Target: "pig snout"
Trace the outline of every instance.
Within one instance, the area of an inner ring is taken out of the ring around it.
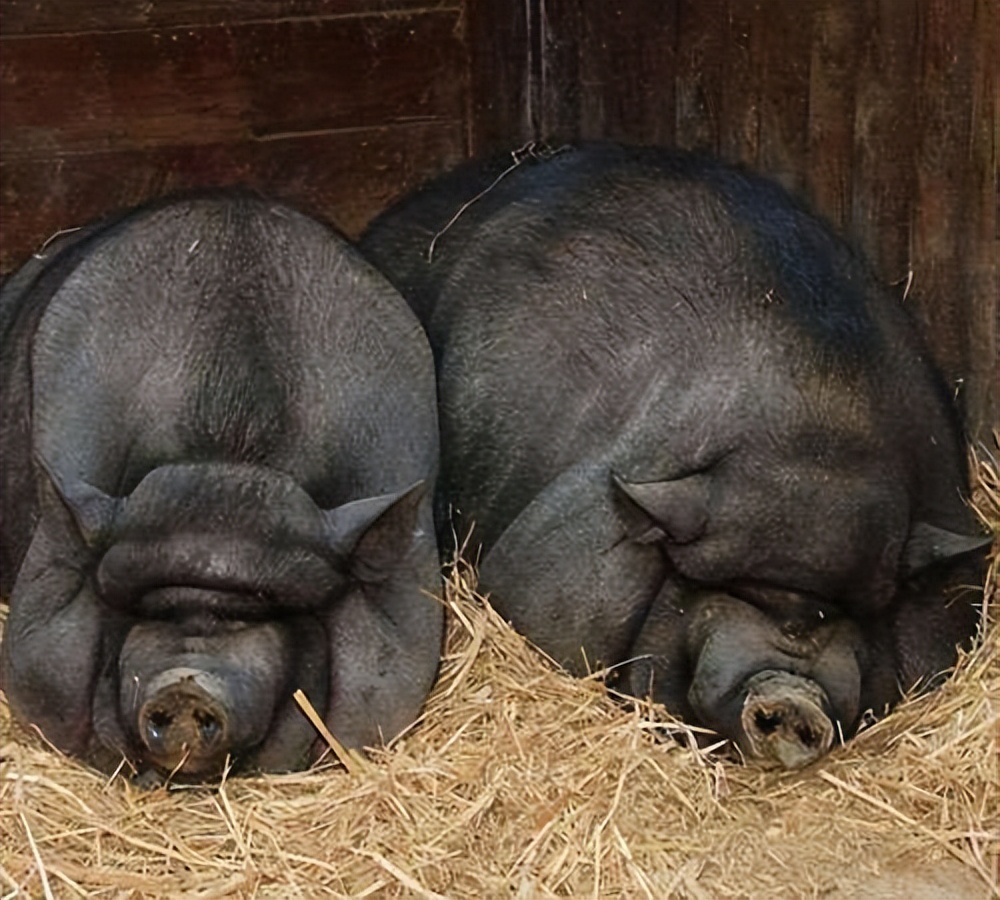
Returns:
[[[740,719],[742,735],[738,741],[745,754],[764,764],[778,765],[788,769],[802,768],[825,754],[833,744],[834,726],[827,712],[829,701],[825,691],[811,679],[780,670],[766,670],[749,678]]]
[[[696,662],[687,698],[700,720],[736,743],[747,759],[765,767],[800,768],[822,757],[831,747],[839,725],[842,732],[852,727],[859,710],[861,682],[856,628],[848,621],[823,622],[804,634],[792,636],[778,618],[736,598],[713,596],[694,609],[688,632],[689,655]]]
[[[147,699],[140,708],[138,716],[138,734],[148,751],[148,760],[162,770],[194,775],[207,774],[221,769],[230,750],[231,713],[222,682],[210,675],[188,669],[174,669],[165,672],[151,684]]]
[[[277,622],[225,622],[210,616],[191,616],[176,622],[160,620],[134,624],[126,639],[119,658],[119,715],[136,763],[166,774],[194,780],[212,779],[223,773],[228,759],[240,767],[295,768],[306,759],[316,734],[307,720],[293,709],[292,692],[298,686],[324,709],[327,697],[325,633],[311,617],[291,618]]]

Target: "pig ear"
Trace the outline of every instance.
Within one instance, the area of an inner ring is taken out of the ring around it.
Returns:
[[[992,536],[974,536],[952,532],[924,522],[918,522],[913,525],[902,555],[902,566],[905,576],[913,575],[934,564],[989,546],[994,541]]]
[[[80,532],[88,546],[94,547],[110,540],[116,522],[125,504],[124,498],[116,498],[105,494],[95,487],[81,481],[73,485],[67,492],[61,495],[75,518]]]
[[[39,459],[39,463],[45,471],[60,497],[71,514],[85,543],[92,548],[107,543],[112,535],[116,521],[124,507],[125,499],[109,496],[97,488],[81,480],[71,482],[62,478],[43,460]]]
[[[399,492],[354,501],[323,512],[327,544],[342,557],[351,560],[352,572],[366,581],[378,577],[378,573],[406,554],[417,526],[418,508],[426,490],[426,482],[422,480]]]
[[[665,481],[638,483],[629,482],[612,473],[613,484],[626,501],[623,505],[625,523],[630,539],[640,543],[651,543],[664,538],[673,544],[685,544],[693,542],[705,532],[708,520],[709,476],[703,472]]]

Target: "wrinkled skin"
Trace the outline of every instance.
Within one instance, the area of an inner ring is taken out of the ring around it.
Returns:
[[[8,279],[0,296],[2,391],[2,590],[11,603],[2,646],[2,686],[17,717],[38,726],[55,747],[109,770],[125,755],[139,771],[197,780],[217,777],[228,759],[239,769],[286,770],[308,765],[324,747],[291,696],[300,688],[344,746],[360,748],[388,740],[413,721],[433,680],[440,653],[442,611],[423,591],[437,588],[438,564],[431,509],[438,449],[432,357],[420,325],[393,288],[340,237],[298,211],[242,191],[222,191],[162,201],[64,237]]]
[[[766,765],[805,766],[855,730],[867,710],[879,715],[906,690],[947,670],[976,625],[975,593],[955,591],[980,577],[976,550],[984,544],[963,501],[967,489],[961,438],[945,392],[898,300],[879,287],[862,261],[775,184],[709,160],[663,151],[599,146],[565,150],[548,161],[528,161],[506,175],[447,227],[458,208],[489,186],[510,161],[469,164],[382,214],[362,240],[362,249],[405,295],[427,328],[437,365],[443,458],[437,512],[442,535],[474,525],[473,544],[481,542],[481,581],[499,611],[530,639],[575,673],[612,666],[621,686],[734,740],[745,755]]]

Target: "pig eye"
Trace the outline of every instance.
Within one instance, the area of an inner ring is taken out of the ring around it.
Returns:
[[[770,615],[779,617],[785,620],[785,627],[790,627],[794,630],[810,630],[825,620],[837,616],[837,607],[818,595],[809,591],[757,582],[740,582],[725,586],[726,592],[737,599],[747,603]]]

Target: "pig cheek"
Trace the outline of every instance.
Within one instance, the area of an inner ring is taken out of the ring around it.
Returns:
[[[246,764],[267,770],[296,768],[308,760],[309,749],[316,737],[315,730],[294,699],[294,692],[299,689],[322,717],[328,707],[328,640],[324,624],[309,615],[286,620],[267,632],[268,641],[265,655],[262,646],[253,654],[260,662],[247,673],[250,677],[244,681],[236,674],[234,681],[240,688],[240,695],[235,704],[237,718],[233,736],[239,735],[244,747],[258,747]],[[249,656],[254,638],[248,635],[249,643],[245,651]]]
[[[326,748],[325,743],[319,740],[315,729],[294,698],[295,691],[300,690],[319,715],[329,724],[329,665],[328,643],[325,628],[315,623],[307,631],[299,631],[293,649],[285,689],[274,712],[271,730],[248,765],[263,771],[290,771],[309,765],[321,756]]]
[[[741,648],[727,645],[726,635],[714,634],[705,639],[694,658],[695,662],[687,697],[687,701],[699,720],[728,738],[739,734],[742,703],[741,684],[752,671],[752,662],[749,654],[744,654]]]
[[[79,586],[75,597],[40,627],[30,619],[31,608],[19,596],[13,601],[2,648],[2,686],[17,717],[38,727],[48,740],[64,752],[88,758],[105,755],[98,752],[105,737],[100,731],[96,705],[100,679],[107,660],[115,661],[121,637],[117,619],[107,613],[87,586]],[[109,745],[117,751],[125,743],[119,738]]]
[[[106,760],[95,760],[95,764],[104,769],[110,765],[115,767],[124,758],[134,763],[142,757],[141,750],[129,733],[123,722],[128,722],[129,718],[123,718],[119,699],[120,695],[118,666],[116,661],[112,664],[108,665],[97,680],[94,693],[92,717],[94,732],[98,739],[99,746],[92,751],[91,756],[107,756]]]
[[[817,637],[817,641],[822,641],[822,648],[812,664],[810,674],[827,694],[831,708],[832,718],[840,727],[846,737],[852,732],[860,714],[862,673],[865,668],[865,644],[856,625],[847,619],[827,626]]]

